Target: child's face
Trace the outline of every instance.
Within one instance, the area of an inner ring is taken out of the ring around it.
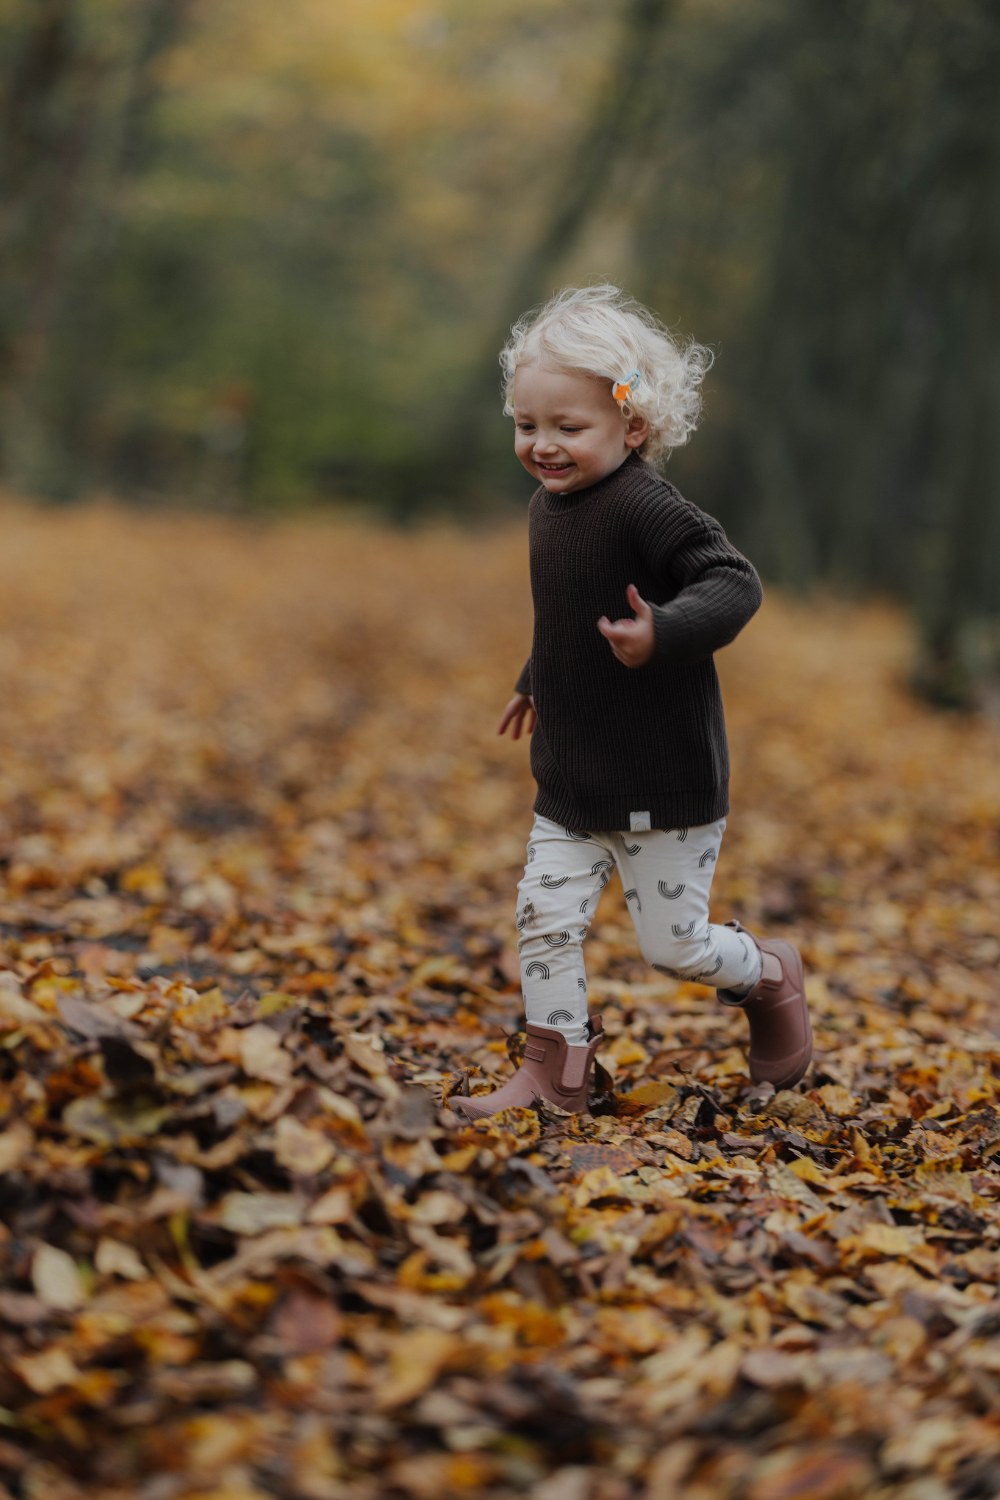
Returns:
[[[640,447],[650,432],[647,419],[624,416],[612,395],[610,381],[584,374],[562,372],[537,364],[520,365],[514,377],[512,400],[515,420],[515,453],[528,472],[553,493],[567,493],[590,486],[617,469],[633,449]]]

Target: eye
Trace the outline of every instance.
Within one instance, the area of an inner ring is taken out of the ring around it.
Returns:
[[[570,433],[574,433],[581,430],[578,426],[563,425],[561,428],[562,431]]]

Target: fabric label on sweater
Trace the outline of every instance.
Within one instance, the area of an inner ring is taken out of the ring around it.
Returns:
[[[638,812],[630,812],[629,816],[630,820],[630,832],[647,832],[651,831],[651,814],[647,811],[642,811]]]

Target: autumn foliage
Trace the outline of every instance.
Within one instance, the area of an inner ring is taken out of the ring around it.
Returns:
[[[607,889],[587,950],[592,994],[609,1036],[589,1118],[539,1106],[468,1127],[440,1105],[447,1093],[491,1089],[514,1065],[521,1012],[511,913],[533,796],[525,751],[493,733],[531,637],[524,532],[397,534],[318,520],[259,527],[95,509],[62,516],[7,508],[0,565],[0,1475],[23,1500],[344,1500],[535,1496],[539,1500],[827,1500],[867,1494],[925,1500],[992,1494],[1000,1483],[1000,1037],[997,1033],[1000,758],[994,725],[933,715],[907,697],[908,632],[891,611],[770,600],[721,663],[734,758],[734,808],[716,879],[714,915],[792,937],[804,949],[817,1043],[814,1071],[794,1093],[750,1088],[743,1019],[702,986],[665,981],[642,964],[617,881]]]

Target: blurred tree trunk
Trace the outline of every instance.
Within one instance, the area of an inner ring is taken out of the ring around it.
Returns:
[[[106,395],[112,360],[108,308],[116,278],[120,274],[119,253],[122,230],[134,184],[152,164],[157,148],[156,109],[163,92],[163,58],[180,39],[194,10],[195,0],[141,0],[133,22],[132,46],[122,70],[119,101],[106,120],[101,147],[95,158],[87,202],[76,224],[64,282],[59,327],[53,330],[61,345],[58,402],[60,435],[72,473],[74,488],[86,482],[95,466],[93,433],[99,428],[98,413]]]
[[[0,367],[0,462],[7,480],[30,491],[63,491],[68,481],[59,414],[48,410],[45,383],[52,344],[67,298],[73,289],[86,301],[96,300],[86,278],[107,275],[118,212],[118,184],[124,175],[139,169],[150,149],[150,117],[159,90],[158,59],[177,37],[192,0],[130,0],[116,18],[102,15],[88,36],[85,0],[43,0],[32,13],[18,58],[6,83],[0,123],[0,190],[6,211],[0,223],[0,272],[7,287],[18,289],[9,310]]]
[[[78,187],[93,131],[101,73],[80,37],[78,0],[42,0],[26,25],[5,90],[0,126],[0,190],[4,207],[0,230],[0,269],[7,302],[0,370],[0,424],[5,474],[16,482],[27,477],[35,467],[41,438],[32,394],[45,360],[47,342],[78,202]]]
[[[662,41],[679,0],[632,0],[626,12],[618,61],[591,123],[567,168],[547,229],[522,266],[507,299],[507,306],[494,343],[499,350],[512,323],[537,300],[551,295],[560,266],[599,206],[619,162],[637,154],[657,112],[657,86],[662,80]]]
[[[970,620],[1000,611],[1000,312],[997,284],[1000,245],[1000,17],[990,0],[834,0],[817,10],[789,6],[786,36],[793,122],[786,145],[787,185],[770,297],[760,321],[747,427],[759,492],[758,528],[763,563],[770,575],[800,588],[822,578],[848,589],[883,584],[911,600],[927,645],[919,682],[940,701],[963,701],[972,689],[961,663],[963,631]]]
[[[631,0],[626,9],[618,57],[591,122],[567,164],[544,231],[518,271],[505,300],[503,315],[492,331],[469,382],[466,395],[428,460],[423,474],[415,477],[412,463],[400,477],[394,514],[401,520],[442,493],[442,475],[454,469],[454,454],[461,453],[465,474],[476,468],[484,478],[487,467],[498,460],[499,450],[491,438],[500,431],[498,357],[513,322],[536,303],[551,294],[560,266],[600,206],[618,164],[637,153],[657,111],[656,86],[660,79],[662,41],[679,0]],[[467,476],[454,484],[467,491]]]

